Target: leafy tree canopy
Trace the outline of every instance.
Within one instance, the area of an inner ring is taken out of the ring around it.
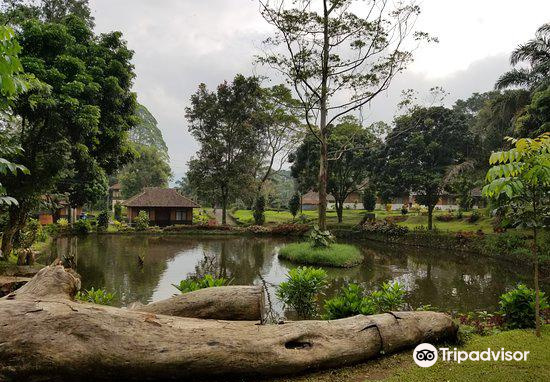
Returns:
[[[141,192],[146,187],[167,187],[172,174],[171,170],[164,153],[153,146],[140,145],[136,145],[136,149],[138,156],[130,163],[123,168],[119,175],[119,179],[122,187],[121,191],[124,198],[129,198]]]
[[[429,213],[429,226],[431,230],[431,218],[432,212],[443,190],[443,181],[450,166],[458,164],[467,159],[471,146],[471,140],[465,115],[443,107],[433,107],[429,108],[418,108],[408,114],[398,117],[395,121],[395,127],[388,136],[380,152],[380,159],[377,164],[374,172],[377,182],[377,188],[383,199],[387,200],[393,196],[405,193],[414,192],[419,203],[427,205]]]

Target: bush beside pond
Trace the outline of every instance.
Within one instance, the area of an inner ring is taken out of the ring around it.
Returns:
[[[328,247],[314,247],[308,242],[301,242],[286,245],[279,250],[279,257],[294,262],[304,264],[339,267],[349,267],[357,265],[363,261],[363,257],[356,246],[345,244],[333,244]]]

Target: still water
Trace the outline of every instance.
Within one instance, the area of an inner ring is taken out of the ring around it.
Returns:
[[[102,287],[116,294],[116,305],[123,306],[135,301],[146,303],[167,298],[178,292],[172,285],[189,276],[212,274],[230,279],[233,285],[262,284],[266,286],[274,313],[278,316],[284,315],[283,308],[274,296],[275,287],[282,281],[292,264],[277,257],[277,250],[290,240],[282,238],[161,236],[137,235],[92,235],[85,237],[60,238],[52,251],[51,257],[73,255],[77,271],[81,275],[83,288]],[[397,281],[406,288],[409,307],[414,308],[427,303],[440,309],[457,311],[492,310],[498,308],[498,297],[508,289],[521,282],[531,285],[531,268],[468,254],[454,254],[422,248],[389,246],[384,244],[368,241],[355,243],[361,250],[365,258],[363,264],[349,269],[326,268],[331,282],[325,296],[330,297],[345,283],[349,281],[363,283],[368,290],[388,281]],[[542,290],[549,290],[549,280],[543,280]],[[143,258],[143,266],[140,265],[139,257]]]

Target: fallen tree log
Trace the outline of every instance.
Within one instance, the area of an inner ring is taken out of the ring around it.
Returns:
[[[264,308],[264,298],[263,291],[261,286],[223,286],[202,289],[184,294],[177,295],[167,299],[145,305],[137,304],[132,304],[131,309],[137,310],[154,314],[161,314],[173,316],[212,319],[230,320],[261,321]]]
[[[32,279],[28,277],[8,276],[4,276],[0,275],[0,297],[8,294],[17,289]]]
[[[369,316],[358,316],[332,321],[299,321],[276,325],[258,325],[252,322],[208,320],[176,317],[72,301],[80,282],[76,275],[60,266],[50,266],[42,270],[25,286],[0,300],[0,380],[30,380],[34,379],[62,381],[89,380],[155,380],[213,376],[259,376],[290,374],[322,368],[343,366],[364,361],[383,352],[387,354],[423,342],[434,342],[445,338],[450,340],[456,336],[456,327],[448,315],[432,312],[398,312]]]

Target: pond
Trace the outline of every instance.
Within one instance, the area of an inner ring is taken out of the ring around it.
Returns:
[[[124,306],[136,301],[147,303],[167,298],[178,292],[172,285],[189,276],[210,273],[230,279],[233,285],[261,284],[266,285],[274,313],[278,316],[284,314],[283,308],[274,296],[275,287],[283,280],[288,270],[294,265],[278,258],[277,249],[291,240],[283,238],[263,238],[243,237],[119,235],[91,235],[86,237],[61,237],[52,250],[51,257],[74,256],[77,272],[82,276],[82,288],[101,287],[116,293],[116,305]],[[361,250],[365,258],[364,264],[348,269],[326,268],[330,279],[329,298],[347,281],[364,283],[367,288],[373,288],[387,281],[397,281],[407,289],[407,302],[413,309],[425,304],[429,304],[440,309],[457,311],[494,310],[498,308],[498,297],[521,281],[532,286],[531,268],[468,254],[453,254],[422,248],[400,246],[396,247],[369,241],[355,243]],[[548,280],[544,280],[543,290],[548,290]],[[143,258],[143,266],[139,264],[138,256]]]

